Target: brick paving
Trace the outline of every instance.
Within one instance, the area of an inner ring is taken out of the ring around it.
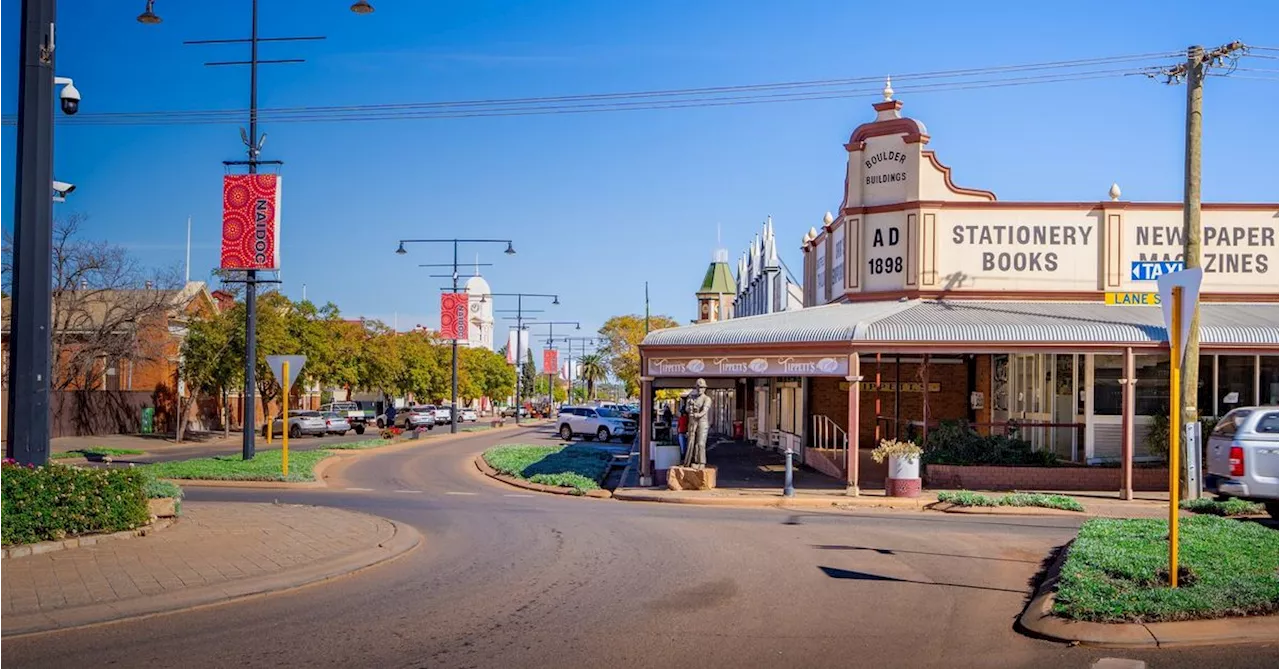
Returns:
[[[378,545],[394,535],[395,529],[386,519],[329,508],[291,504],[187,503],[178,524],[147,536],[4,560],[2,573],[3,617],[51,614],[86,606],[134,603],[141,598],[171,596],[203,586],[226,587],[246,579],[287,575],[288,571],[334,560]]]

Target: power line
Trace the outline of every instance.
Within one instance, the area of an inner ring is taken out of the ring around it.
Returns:
[[[838,89],[856,84],[878,83],[881,78],[866,77],[617,93],[442,102],[331,106],[306,106],[259,110],[259,119],[277,122],[304,122],[484,117],[642,109],[672,109],[772,102],[818,100],[858,96],[876,92],[869,89]],[[1071,72],[1057,72],[1035,76],[961,81],[938,81],[913,85],[909,82],[1080,68],[1085,66],[1150,60],[1177,56],[1179,52],[1153,52],[1148,53],[1041,63],[949,70],[895,75],[895,81],[908,83],[903,92],[927,92],[1011,85],[1015,83],[1048,83],[1136,73],[1133,68]],[[188,111],[115,112],[77,115],[70,123],[78,125],[159,125],[235,123],[243,116],[243,110],[192,110]]]

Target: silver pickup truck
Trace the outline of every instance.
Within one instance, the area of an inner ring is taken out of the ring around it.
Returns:
[[[1277,518],[1277,502],[1280,479],[1280,410],[1276,407],[1248,407],[1232,410],[1217,423],[1208,438],[1205,489],[1221,496],[1234,497],[1263,503],[1271,517]]]

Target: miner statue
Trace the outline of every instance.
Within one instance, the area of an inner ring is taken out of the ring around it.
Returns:
[[[704,468],[706,461],[706,446],[710,420],[711,398],[706,394],[707,382],[703,379],[699,378],[696,382],[694,391],[689,394],[686,404],[688,417],[687,450],[685,454],[683,465],[687,467],[692,466],[698,469]]]

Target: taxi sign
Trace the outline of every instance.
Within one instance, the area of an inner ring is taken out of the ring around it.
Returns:
[[[1105,302],[1107,305],[1130,306],[1159,306],[1161,303],[1159,293],[1149,292],[1109,292],[1105,294]]]
[[[1164,275],[1184,270],[1186,266],[1182,260],[1176,261],[1132,261],[1131,266],[1131,279],[1135,281],[1153,281]]]

